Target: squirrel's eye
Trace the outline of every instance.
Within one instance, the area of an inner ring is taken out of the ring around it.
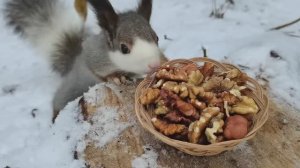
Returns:
[[[121,50],[123,54],[129,54],[130,53],[130,49],[124,44],[121,44]]]

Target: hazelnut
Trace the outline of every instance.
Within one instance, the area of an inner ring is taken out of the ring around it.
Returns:
[[[228,117],[226,121],[224,132],[224,135],[226,139],[231,140],[244,138],[247,135],[248,131],[248,120],[244,117],[240,115],[233,115],[235,116]]]

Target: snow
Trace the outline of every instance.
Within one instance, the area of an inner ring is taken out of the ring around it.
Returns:
[[[286,34],[300,35],[300,22],[281,31],[269,31],[270,28],[293,20],[300,16],[300,12],[295,6],[300,5],[299,1],[292,0],[286,1],[273,0],[238,1],[226,11],[224,19],[215,19],[208,16],[212,9],[211,0],[197,1],[190,1],[183,3],[178,0],[171,1],[173,2],[165,1],[155,3],[152,20],[154,29],[158,32],[160,39],[160,46],[165,50],[165,54],[170,58],[188,58],[202,56],[202,46],[206,48],[209,57],[220,61],[227,62],[237,65],[242,65],[248,67],[245,71],[252,77],[261,77],[268,80],[272,95],[281,101],[285,102],[300,110],[300,104],[296,102],[300,101],[300,47],[300,38],[291,37]],[[272,58],[270,55],[271,50],[277,52],[281,57],[281,59]],[[172,40],[164,40],[164,34]],[[219,6],[223,1],[217,0]]]
[[[300,0],[254,0],[250,1],[242,0],[235,0],[236,4],[228,8],[223,19],[218,19],[209,17],[212,7],[211,0],[192,0],[183,2],[182,0],[155,0],[153,9],[152,24],[160,39],[160,45],[168,58],[189,58],[202,55],[202,45],[206,48],[210,58],[243,66],[249,75],[265,79],[269,81],[268,85],[270,89],[272,97],[289,104],[295,108],[300,109],[300,62],[300,38],[288,36],[287,34],[300,35],[299,23],[279,31],[267,31],[273,27],[288,22],[300,16]],[[78,161],[73,158],[74,151],[82,151],[85,146],[83,139],[89,128],[88,124],[80,120],[77,107],[78,99],[71,103],[62,111],[55,124],[51,124],[52,111],[51,104],[54,93],[60,83],[60,78],[50,70],[49,65],[28,44],[17,37],[6,26],[1,14],[0,17],[0,105],[1,109],[0,116],[0,168],[7,166],[13,167],[27,168],[44,167],[42,168],[85,167],[81,156]],[[116,116],[114,109],[109,109],[112,115],[104,116],[99,116],[98,121],[104,124],[100,128],[105,130],[104,137],[98,145],[103,146],[121,132],[123,128],[117,126],[118,122],[113,120]],[[156,166],[157,153],[145,150],[145,154],[135,159],[132,163],[133,167],[143,165],[152,167]],[[112,3],[120,12],[137,6],[138,0],[112,0]],[[270,57],[271,50],[279,54],[279,58]],[[96,24],[92,17],[87,23]],[[224,0],[217,0],[219,6]],[[166,34],[168,39],[163,38]]]
[[[83,167],[86,163],[81,159],[78,160],[74,159],[74,152],[82,153],[85,147],[84,135],[89,131],[89,124],[80,120],[78,114],[78,98],[75,102],[69,103],[65,109],[61,111],[60,116],[56,121],[55,125],[40,123],[43,122],[47,122],[47,120],[39,121],[40,122],[34,120],[38,120],[40,111],[38,110],[32,110],[32,114],[29,113],[25,116],[16,114],[13,119],[11,118],[7,118],[6,128],[1,126],[1,134],[0,167],[10,166],[11,167],[37,167],[54,168],[52,167],[70,168]],[[8,123],[13,122],[18,118],[18,122],[13,123],[14,125]],[[33,113],[37,119],[33,119]],[[4,122],[3,118],[0,119]]]
[[[96,112],[95,113],[92,118],[92,123],[94,123],[89,132],[88,137],[89,135],[89,140],[93,142],[96,146],[101,148],[103,147],[108,143],[117,138],[119,134],[123,132],[124,130],[130,126],[130,123],[126,122],[120,120],[118,111],[120,111],[118,107],[110,107],[110,105],[102,107],[98,107]],[[104,99],[103,95],[99,94],[94,94],[96,93],[100,93],[96,90],[100,90],[104,88],[102,87],[108,87],[114,90],[118,90],[117,89],[108,84],[99,84],[91,88],[89,92],[84,94],[85,101],[89,103],[91,105],[97,106],[96,104],[92,104],[94,103]]]
[[[279,98],[284,100],[296,108],[300,109],[300,105],[298,102],[300,99],[300,59],[299,41],[281,34],[279,33],[268,33],[260,36],[262,40],[254,40],[246,44],[232,53],[229,57],[230,62],[237,64],[248,66],[251,69],[245,70],[254,77],[259,76],[264,78],[268,80],[271,90],[271,92]],[[270,56],[270,51],[272,50],[279,54],[281,58],[274,58]],[[253,54],[253,50],[259,52],[259,54]],[[244,58],[241,58],[241,54]]]
[[[101,108],[97,109],[97,111],[98,115],[92,118],[93,123],[97,123],[97,126],[94,126],[93,130],[90,131],[94,133],[91,135],[90,133],[90,138],[96,142],[97,147],[103,147],[109,142],[113,140],[118,137],[119,134],[129,126],[129,124],[128,123],[120,122],[118,119],[118,113],[117,109],[113,108]]]
[[[154,150],[154,149],[149,146],[145,146],[144,148],[145,152],[144,154],[138,157],[133,160],[132,161],[132,168],[157,168],[158,166],[156,162],[157,162],[158,155]]]

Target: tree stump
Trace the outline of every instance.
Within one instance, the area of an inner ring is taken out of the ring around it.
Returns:
[[[153,137],[140,126],[135,115],[134,106],[134,99],[135,85],[125,86],[119,86],[111,84],[102,84],[91,90],[89,94],[81,99],[80,104],[85,119],[91,123],[91,128],[86,138],[88,144],[85,150],[85,158],[87,165],[92,168],[97,168],[101,167],[110,168],[128,168],[132,167],[132,160],[142,155],[148,149],[144,147],[150,145],[158,155],[156,160],[158,167],[207,168],[239,167],[244,168],[284,167],[291,168],[300,167],[300,111],[297,111],[285,105],[276,104],[272,99],[269,112],[270,116],[266,123],[253,139],[239,145],[233,150],[215,156],[207,157],[199,157],[187,155],[157,140]],[[94,119],[106,113],[110,113],[112,108],[114,109],[116,124],[125,125],[111,141],[107,141],[103,147],[96,142],[104,136],[95,136],[95,132],[103,133],[99,129],[99,124]]]

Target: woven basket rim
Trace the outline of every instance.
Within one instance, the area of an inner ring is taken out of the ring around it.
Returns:
[[[145,88],[149,87],[152,81],[152,78],[155,72],[148,75],[138,86],[135,93],[135,111],[139,122],[142,126],[145,129],[157,138],[165,143],[178,149],[188,154],[198,156],[208,156],[217,154],[230,149],[242,142],[250,139],[254,137],[257,131],[264,125],[268,118],[269,99],[268,99],[267,95],[261,86],[257,83],[255,79],[248,77],[249,86],[247,86],[251,88],[253,94],[249,96],[253,98],[260,108],[259,113],[262,113],[261,117],[256,120],[258,121],[254,123],[251,129],[248,134],[244,138],[236,140],[230,140],[217,143],[213,144],[204,145],[191,143],[170,138],[162,134],[156,130],[153,126],[151,122],[151,118],[147,118],[147,113],[143,106],[140,104],[139,99],[140,95]],[[194,63],[209,62],[214,64],[223,71],[227,71],[234,68],[242,72],[239,68],[231,64],[227,63],[221,63],[212,59],[201,57],[196,57],[189,59],[177,59],[164,63],[161,67],[174,64],[181,64]]]

